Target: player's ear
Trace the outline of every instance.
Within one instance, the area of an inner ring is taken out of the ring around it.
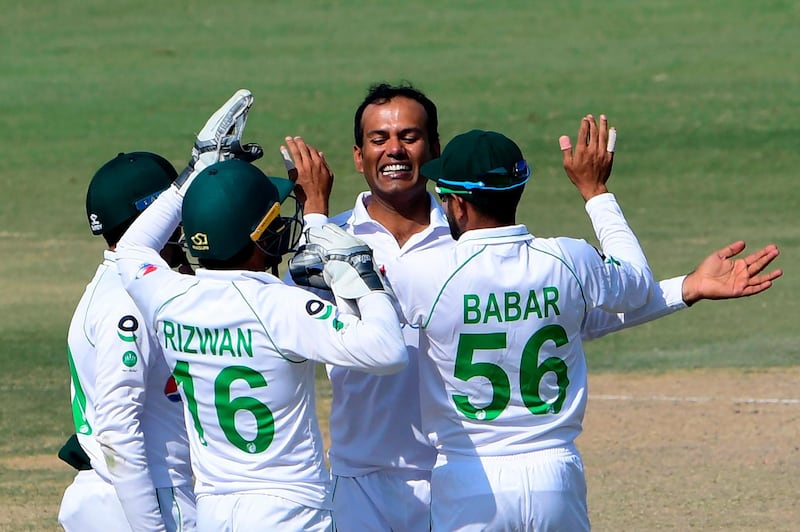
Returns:
[[[358,172],[363,174],[364,171],[363,166],[363,157],[362,150],[359,146],[354,144],[353,147],[353,159],[355,167]]]
[[[468,213],[468,210],[472,205],[461,196],[457,194],[450,194],[448,202],[448,207],[451,211],[451,214],[458,219],[464,216]]]

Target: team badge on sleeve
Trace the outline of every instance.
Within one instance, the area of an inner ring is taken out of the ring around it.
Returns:
[[[144,263],[146,264],[142,264],[137,272],[136,277],[138,280],[149,274],[157,270],[158,268],[157,266],[149,263]]]

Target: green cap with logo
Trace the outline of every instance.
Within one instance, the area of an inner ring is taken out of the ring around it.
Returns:
[[[104,164],[94,175],[89,185],[86,200],[86,211],[89,224],[93,234],[97,235],[104,234],[110,231],[136,216],[155,200],[159,194],[169,187],[177,175],[175,168],[164,158],[156,154],[148,152],[120,153],[113,159]]]
[[[213,164],[202,171],[194,180],[185,194],[182,212],[184,233],[191,255],[200,259],[228,260],[242,250],[251,242],[255,241],[266,228],[280,213],[280,205],[293,191],[294,183],[287,179],[266,176],[258,167],[237,158]]]
[[[470,194],[474,191],[501,191],[513,189],[524,185],[530,177],[531,171],[517,144],[507,137],[497,132],[476,129],[456,136],[447,144],[440,157],[425,163],[421,168],[422,175],[436,184],[436,191],[441,194]]]

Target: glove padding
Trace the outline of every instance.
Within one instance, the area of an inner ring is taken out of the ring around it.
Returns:
[[[248,114],[253,102],[252,93],[246,89],[240,89],[210,117],[197,136],[192,151],[192,156],[186,167],[176,179],[174,185],[182,197],[192,180],[205,168],[217,162],[234,158],[239,158],[248,162],[252,162],[263,156],[263,150],[260,145],[254,143],[242,144],[241,140]]]
[[[314,244],[303,244],[298,248],[296,254],[288,261],[289,272],[294,282],[299,286],[305,286],[330,291],[331,287],[324,279],[323,273],[325,258],[325,249],[318,245]]]
[[[311,283],[318,288],[321,288],[319,281],[319,257],[322,257],[322,279],[338,298],[356,300],[375,291],[389,292],[374,264],[372,249],[361,240],[353,236],[334,224],[329,223],[319,227],[313,227],[305,231],[306,243],[292,260],[297,265],[294,270],[299,270],[302,263],[304,272],[298,275],[299,280]]]

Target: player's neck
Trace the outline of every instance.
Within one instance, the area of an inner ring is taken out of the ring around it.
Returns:
[[[390,204],[374,194],[370,196],[366,204],[367,211],[372,219],[378,222],[392,234],[401,247],[414,235],[426,229],[430,224],[430,196],[427,193],[410,201]]]

